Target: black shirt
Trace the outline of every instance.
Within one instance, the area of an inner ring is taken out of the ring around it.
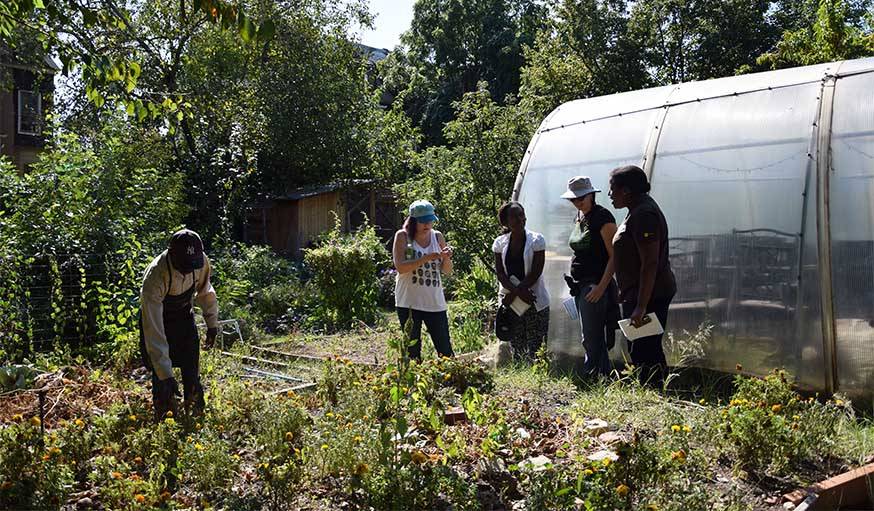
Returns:
[[[609,257],[601,232],[602,227],[606,224],[615,222],[614,216],[602,206],[595,204],[591,211],[576,223],[570,237],[569,244],[574,253],[571,264],[571,276],[577,281],[587,284],[600,282],[607,264]]]
[[[658,258],[655,281],[651,297],[655,299],[672,297],[676,292],[676,284],[669,260],[668,237],[668,227],[665,217],[656,202],[649,195],[644,195],[637,204],[631,207],[623,223],[618,229],[613,241],[615,273],[620,291],[620,301],[625,302],[637,302],[641,264],[640,254],[638,248],[638,244],[658,243]]]
[[[525,238],[528,237],[523,234],[522,244],[518,249],[518,251],[513,249],[514,247],[512,236],[508,240],[506,259],[505,263],[507,276],[516,276],[520,282],[524,280],[525,276],[524,259]]]

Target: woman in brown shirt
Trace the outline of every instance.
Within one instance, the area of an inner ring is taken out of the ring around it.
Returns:
[[[669,305],[676,292],[676,284],[669,260],[667,222],[657,203],[649,196],[650,186],[645,172],[637,166],[625,166],[613,170],[610,175],[610,198],[615,209],[628,208],[626,218],[617,230],[613,240],[615,272],[618,283],[623,317],[631,320],[633,326],[642,326],[644,315],[654,312],[665,329]],[[667,366],[662,344],[663,334],[638,339],[630,343],[629,349],[633,364],[640,369],[640,377],[643,382],[659,387],[663,383]]]

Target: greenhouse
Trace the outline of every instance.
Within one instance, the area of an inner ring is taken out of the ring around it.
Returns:
[[[671,264],[679,287],[671,308],[666,343],[701,343],[699,354],[685,360],[688,364],[732,373],[739,363],[746,373],[763,374],[781,366],[794,375],[802,387],[820,391],[870,395],[874,384],[874,58],[868,58],[660,87],[564,103],[545,118],[530,143],[512,193],[525,206],[529,228],[543,233],[548,242],[545,275],[552,298],[549,346],[566,363],[583,356],[578,323],[571,320],[560,303],[569,293],[561,275],[569,270],[571,252],[567,243],[576,209],[560,197],[570,176],[587,175],[606,193],[610,171],[620,165],[637,164],[649,174],[653,195],[669,220]],[[622,361],[624,342],[616,344],[610,356]],[[605,193],[598,196],[599,203],[611,209]],[[620,223],[626,212],[611,210]]]

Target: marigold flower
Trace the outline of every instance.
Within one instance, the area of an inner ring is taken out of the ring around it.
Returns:
[[[285,435],[285,439],[287,442],[291,442],[294,438],[294,436],[292,432],[286,432]]]
[[[78,427],[83,427],[85,422],[80,419],[76,419],[74,422],[74,424]]]
[[[413,462],[417,464],[421,464],[425,462],[427,459],[426,455],[420,451],[416,450],[412,455],[411,458]]]
[[[616,491],[619,495],[624,497],[625,496],[629,493],[630,489],[627,485],[623,484],[620,484],[620,485],[616,487]]]
[[[139,504],[145,503],[146,499],[144,495],[140,494],[136,494],[135,497],[136,502],[141,503]]]
[[[678,425],[672,425],[671,428],[673,432],[677,432],[681,431],[681,427]]]
[[[771,411],[774,413],[779,413],[782,409],[782,405],[780,404],[774,404],[773,406],[772,404]]]
[[[199,451],[205,450],[203,445],[199,443],[195,443],[194,447]]]
[[[172,411],[167,411],[165,415],[165,417],[170,418],[172,418],[174,415]]]
[[[111,477],[114,479],[121,479],[123,476],[120,472],[114,471],[112,472],[111,473]]]
[[[30,420],[30,424],[35,427],[39,427],[41,423],[41,421],[39,417],[32,417]]]
[[[355,443],[359,443],[362,442],[363,438],[360,436],[355,436],[353,440],[354,440]]]
[[[587,477],[593,474],[594,472],[590,469],[585,469],[583,472],[584,477]]]
[[[23,420],[23,416],[20,414],[16,414],[12,416],[12,420],[15,421],[19,421]]]
[[[684,461],[686,458],[686,454],[684,450],[680,448],[680,450],[672,452],[671,455],[671,459],[674,460]]]
[[[131,421],[136,421],[137,419],[136,415],[129,415],[128,419]]]
[[[691,432],[692,428],[688,425],[683,425],[683,431],[687,433]]]
[[[358,463],[355,467],[353,471],[353,474],[360,477],[361,476],[369,472],[369,466],[365,463]]]
[[[321,447],[322,450],[326,450],[330,447],[326,444],[322,444]]]
[[[602,461],[602,462],[605,467],[609,467],[612,462],[613,461],[609,458],[604,458]]]
[[[843,406],[844,405],[844,401],[840,400],[841,399],[836,399],[835,401],[835,405],[839,406]]]
[[[170,499],[171,497],[171,495],[169,491],[165,490],[160,495],[160,497],[162,501],[166,501]]]

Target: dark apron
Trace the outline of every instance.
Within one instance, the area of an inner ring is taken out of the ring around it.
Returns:
[[[195,288],[196,281],[194,277],[191,287],[180,295],[170,295],[169,290],[172,285],[172,272],[168,258],[167,262],[169,278],[168,293],[162,301],[163,307],[162,318],[172,366],[181,368],[182,372],[183,385],[186,390],[192,385],[199,383],[199,337],[191,304]],[[153,382],[156,378],[152,362],[145,345],[144,332],[142,326],[142,310],[140,316],[140,346],[143,363],[153,374]]]

